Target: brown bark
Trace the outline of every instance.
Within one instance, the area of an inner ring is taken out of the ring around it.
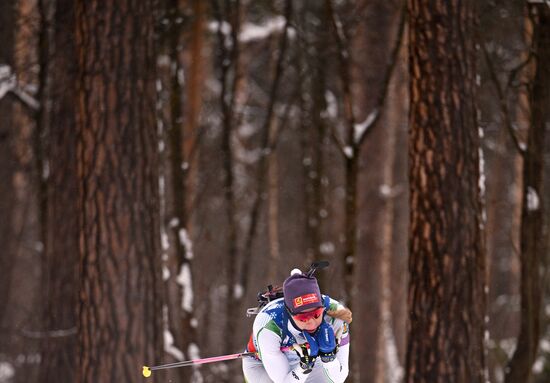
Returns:
[[[77,372],[77,379],[82,382],[135,381],[141,379],[139,366],[146,364],[159,364],[162,347],[162,308],[158,206],[158,165],[155,108],[154,0],[129,0],[112,3],[100,1],[77,1],[76,6],[76,37],[79,72],[77,127],[78,138],[77,161],[79,181],[80,285],[80,304],[78,308],[79,350]]]
[[[76,65],[77,57],[74,42],[74,7],[72,1],[57,0],[55,15],[47,24],[52,26],[51,38],[55,49],[46,49],[42,70],[46,72],[42,77],[47,80],[41,86],[49,90],[42,95],[41,106],[51,105],[46,114],[42,113],[40,123],[43,137],[47,136],[47,140],[43,139],[45,158],[50,174],[45,180],[43,229],[44,237],[43,289],[45,306],[44,327],[44,340],[42,346],[41,381],[47,382],[56,379],[63,381],[73,381],[76,361],[76,314],[75,309],[78,297],[78,213],[77,209],[78,191],[76,164],[75,98],[76,94]]]
[[[408,227],[409,223],[408,188],[408,170],[407,151],[402,149],[407,147],[408,133],[407,119],[408,113],[408,92],[407,85],[408,81],[407,70],[407,46],[403,43],[399,58],[399,64],[396,68],[396,73],[388,102],[392,105],[388,113],[394,115],[396,126],[394,174],[390,193],[394,199],[393,224],[393,233],[390,247],[391,257],[391,306],[393,321],[393,326],[400,366],[404,366],[405,362],[406,344],[407,301],[407,290],[408,280],[402,276],[407,275],[408,252]]]
[[[326,195],[328,182],[322,184],[322,179],[328,179],[326,158],[328,154],[326,142],[327,136],[327,123],[322,116],[327,107],[325,97],[327,90],[327,58],[328,54],[326,40],[330,36],[325,23],[318,23],[313,21],[324,18],[324,5],[316,1],[311,1],[303,4],[301,8],[297,7],[296,18],[301,27],[297,30],[301,33],[300,39],[307,44],[308,48],[300,51],[297,65],[304,68],[304,74],[300,79],[301,94],[300,105],[301,112],[300,123],[301,168],[303,181],[304,217],[304,265],[324,259],[330,260],[334,254],[321,254],[321,246],[323,242],[323,235],[329,230],[326,226],[329,209],[326,199]],[[325,273],[318,273],[317,277],[321,287],[328,288],[329,279]],[[331,217],[330,223],[336,221],[335,217]],[[332,267],[339,266],[333,263]]]
[[[0,100],[0,163],[4,165],[0,167],[0,179],[2,183],[0,190],[0,215],[2,219],[0,223],[0,242],[3,248],[4,255],[0,257],[0,270],[2,270],[3,276],[0,281],[0,302],[7,302],[10,291],[11,278],[15,252],[15,234],[12,221],[15,198],[14,193],[13,180],[16,164],[13,148],[14,135],[13,118],[14,109],[11,100],[6,93]],[[15,60],[14,56],[16,15],[14,0],[0,2],[0,66],[8,66],[13,73]],[[4,305],[0,310],[0,325],[2,325],[8,307]]]
[[[550,120],[550,114],[547,109],[550,102],[550,68],[548,64],[550,57],[550,11],[546,5],[530,7],[534,21],[534,50],[537,56],[536,72],[534,77],[530,99],[532,113],[531,122],[527,138],[527,147],[523,155],[523,184],[520,240],[521,278],[520,286],[521,306],[520,331],[515,351],[509,363],[505,383],[532,382],[532,367],[537,354],[541,328],[542,281],[540,271],[543,265],[542,258],[546,250],[547,238],[544,213],[545,213],[543,188],[544,150],[546,126]]]
[[[358,276],[368,275],[367,278],[355,278],[354,287],[359,293],[352,302],[355,314],[365,319],[365,325],[355,329],[356,338],[371,340],[356,345],[357,355],[361,355],[362,362],[354,365],[354,382],[386,382],[386,340],[384,336],[384,321],[390,321],[389,300],[388,259],[389,255],[388,248],[392,221],[393,201],[382,193],[383,188],[391,185],[394,158],[392,152],[396,125],[390,120],[396,116],[389,116],[380,118],[380,128],[371,133],[368,139],[359,142],[357,137],[351,138],[358,149],[357,156],[359,161],[355,167],[356,174],[351,176],[356,178],[349,187],[356,187],[357,201],[353,209],[348,204],[348,213],[354,222],[348,222],[349,234],[357,236],[357,244],[354,273]],[[364,8],[363,27],[359,26],[352,44],[353,60],[357,63],[352,73],[352,83],[355,87],[354,102],[358,107],[357,122],[363,122],[377,107],[380,94],[386,95],[388,85],[380,74],[385,72],[392,59],[392,50],[396,35],[400,33],[399,18],[402,8],[398,5],[382,1],[368,2]]]
[[[36,168],[34,145],[35,141],[35,115],[29,113],[22,103],[12,103],[11,131],[9,137],[11,153],[4,153],[13,159],[11,180],[5,180],[11,183],[11,219],[13,247],[11,251],[12,257],[10,285],[7,299],[3,305],[7,309],[1,325],[4,332],[0,348],[5,351],[6,361],[14,367],[14,383],[36,381],[39,373],[41,329],[41,314],[42,306],[40,281],[41,273],[42,246],[39,223],[37,219],[37,201],[36,182],[39,172]],[[23,23],[23,20],[39,20],[35,4],[20,1],[13,4],[16,8],[14,24],[12,24],[15,41],[13,56],[12,69],[20,84],[36,84],[38,79],[34,71],[29,70],[31,65],[37,62],[37,33],[38,25],[34,22]],[[8,99],[14,100],[12,92]]]
[[[238,280],[238,236],[237,199],[235,193],[234,155],[231,142],[235,129],[235,107],[239,83],[241,77],[240,46],[238,39],[241,23],[242,2],[238,0],[233,4],[227,3],[222,8],[217,0],[212,0],[216,20],[218,24],[217,37],[218,63],[220,67],[219,81],[221,82],[221,91],[219,97],[222,124],[221,150],[223,173],[223,190],[224,210],[226,229],[226,249],[223,264],[225,285],[226,289],[224,299],[225,317],[223,332],[228,335],[223,338],[222,347],[224,353],[232,353],[236,346],[235,332],[238,327],[239,298],[236,292]],[[229,38],[231,43],[229,48],[226,43],[226,37],[221,28],[226,21],[231,25],[231,32]],[[227,376],[220,376],[220,380],[224,382],[229,381]]]
[[[409,0],[409,50],[410,90],[411,94],[409,159],[410,179],[410,246],[409,319],[406,375],[405,382],[484,383],[485,358],[483,343],[485,316],[485,266],[479,188],[479,137],[474,105],[475,91],[474,81],[475,69],[473,32],[474,14],[474,1],[453,1],[433,3],[425,0]]]
[[[192,323],[194,313],[193,302],[188,299],[194,295],[193,288],[193,272],[190,243],[186,241],[188,237],[187,228],[188,219],[187,202],[188,198],[187,187],[188,168],[184,164],[189,154],[187,150],[190,146],[191,137],[185,129],[183,112],[184,108],[183,70],[182,33],[185,27],[182,23],[182,11],[178,0],[173,0],[168,3],[167,17],[169,21],[167,35],[167,48],[170,59],[169,94],[169,102],[170,117],[167,126],[168,161],[166,173],[170,176],[165,182],[168,189],[166,193],[166,205],[167,223],[171,232],[172,250],[169,250],[166,265],[170,274],[169,279],[165,281],[166,299],[165,325],[174,338],[174,344],[169,346],[179,349],[183,354],[183,358],[190,359],[190,350],[197,346],[197,332]],[[167,372],[177,376],[183,382],[191,382],[193,369],[185,368]]]

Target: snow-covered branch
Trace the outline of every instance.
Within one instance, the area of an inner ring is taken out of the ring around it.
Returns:
[[[247,23],[243,24],[238,35],[239,42],[244,43],[248,43],[265,39],[271,36],[272,34],[282,32],[285,26],[286,20],[283,16],[276,16],[261,24]],[[228,36],[230,35],[232,26],[227,22],[222,22],[221,24],[217,21],[211,21],[208,25],[209,31],[215,33],[219,30],[223,35]]]
[[[366,134],[367,130],[372,126],[377,119],[380,109],[376,108],[369,114],[363,122],[354,125],[354,141],[357,145],[362,141],[362,137]]]
[[[24,90],[18,83],[16,76],[8,65],[0,65],[0,100],[10,92],[12,92],[22,104],[34,112],[39,110],[40,105],[37,99],[33,97],[30,93]]]
[[[16,86],[16,79],[15,75],[11,72],[11,68],[7,65],[0,65],[0,100],[10,91]]]
[[[269,37],[271,34],[281,32],[284,28],[286,22],[285,18],[281,16],[277,16],[266,21],[265,23],[261,24],[246,23],[242,25],[242,29],[239,34],[239,41],[242,43],[246,43],[264,39]]]

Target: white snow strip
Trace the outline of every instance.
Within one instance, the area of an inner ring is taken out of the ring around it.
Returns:
[[[196,359],[200,359],[200,350],[198,346],[194,343],[190,343],[188,347],[188,354],[190,359],[192,360]]]
[[[255,41],[264,39],[275,33],[282,31],[286,22],[285,18],[281,16],[276,16],[266,21],[265,23],[261,24],[246,23],[242,25],[242,28],[238,38],[241,43],[247,43]]]
[[[75,327],[65,329],[53,330],[44,332],[42,331],[36,331],[22,330],[23,334],[27,337],[36,339],[51,338],[58,338],[65,337],[77,334],[77,328]]]
[[[534,374],[539,374],[543,372],[545,365],[545,358],[544,356],[540,356],[535,362],[533,365],[532,370]]]
[[[244,291],[243,286],[239,284],[235,284],[234,286],[233,293],[234,298],[238,300],[238,299],[242,298]]]
[[[366,132],[372,125],[376,119],[379,113],[379,109],[374,109],[366,118],[363,122],[354,125],[354,141],[355,143],[359,143],[362,138],[366,133]]]
[[[518,144],[521,151],[524,152],[527,150],[527,146],[526,143],[522,142],[519,142]]]
[[[330,118],[336,118],[338,115],[338,107],[337,100],[335,96],[331,91],[327,90],[325,93],[325,101],[327,106],[326,108],[326,112]]]
[[[15,370],[11,363],[5,362],[0,362],[0,383],[6,383],[10,381],[15,375]]]
[[[164,334],[163,338],[164,344],[164,351],[170,355],[171,355],[177,360],[182,362],[185,358],[183,352],[177,348],[174,344],[174,338],[172,334],[169,329],[168,320],[168,307],[164,304],[162,310],[163,322]]]
[[[162,268],[162,277],[163,281],[167,281],[170,277],[171,274],[169,268],[165,265],[163,263]]]
[[[184,86],[185,84],[185,75],[184,70],[183,68],[179,68],[177,72],[177,79],[178,83],[180,86]]]
[[[396,342],[392,327],[391,317],[389,311],[383,314],[384,317],[382,325],[382,328],[385,346],[385,354],[387,366],[387,381],[390,383],[399,383],[404,376],[404,372],[402,367],[399,362]]]
[[[505,352],[509,359],[510,358],[511,358],[513,354],[516,347],[516,339],[514,338],[507,338],[509,339],[504,339],[499,342],[499,347]]]
[[[267,20],[264,24],[245,23],[241,26],[241,30],[237,37],[240,43],[249,43],[267,38],[273,34],[283,31],[286,21],[285,17],[278,16]],[[219,30],[224,36],[230,36],[232,29],[231,24],[225,21],[220,24],[218,21],[213,21],[208,24],[208,30],[213,33],[218,33]],[[288,34],[292,37],[293,34]],[[229,42],[225,41],[227,45]]]
[[[164,350],[169,354],[179,361],[183,361],[184,360],[184,356],[183,352],[176,347],[174,345],[174,340],[173,336],[169,330],[165,328],[164,335]]]
[[[190,268],[188,263],[184,263],[181,268],[179,275],[177,277],[176,282],[182,286],[182,309],[187,312],[192,312],[193,306],[193,298],[192,281]]]
[[[216,21],[211,21],[213,22],[208,23],[208,29],[210,32],[217,33],[219,29],[220,30],[222,34],[226,35],[226,36],[230,34],[232,29],[230,23],[223,21],[220,26],[220,23]]]
[[[536,211],[540,208],[540,203],[537,191],[532,187],[528,185],[527,190],[527,207],[528,211]]]
[[[326,255],[333,254],[335,250],[335,247],[333,243],[331,242],[323,242],[320,246],[320,250],[321,254]]]
[[[0,100],[10,91],[14,93],[19,99],[23,103],[32,110],[37,111],[40,106],[39,102],[29,93],[36,87],[28,86],[27,85],[26,89],[21,88],[18,84],[17,78],[8,65],[0,65]]]
[[[165,179],[163,175],[159,176],[159,192],[161,196],[164,196],[165,194]]]
[[[161,242],[162,250],[168,250],[170,247],[168,236],[165,230],[163,229],[162,228],[161,235]]]
[[[485,201],[486,195],[486,186],[485,163],[484,154],[482,144],[479,147],[479,177],[478,184],[480,192],[480,197],[482,202],[481,215],[481,219],[480,226],[481,230],[484,230],[487,220],[487,214]],[[483,129],[479,126],[478,130],[480,141],[483,139],[484,134]]]
[[[191,240],[186,229],[185,228],[181,228],[178,233],[179,237],[180,244],[185,248],[186,254],[186,259],[189,260],[193,259],[194,256],[193,251],[193,245]]]
[[[252,124],[244,122],[238,126],[238,132],[239,136],[243,138],[247,138],[251,137],[258,132],[259,128],[253,124]]]
[[[10,66],[6,65],[0,65],[0,99],[2,99],[7,93],[15,88],[17,84],[15,75],[13,75]]]
[[[354,157],[354,152],[352,147],[350,146],[346,146],[343,150],[346,157],[350,159]]]

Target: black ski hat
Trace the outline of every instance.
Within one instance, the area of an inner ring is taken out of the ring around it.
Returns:
[[[306,310],[323,306],[323,301],[318,284],[317,279],[312,276],[307,276],[301,273],[293,274],[284,281],[283,288],[285,304],[290,312],[293,314],[297,314]]]

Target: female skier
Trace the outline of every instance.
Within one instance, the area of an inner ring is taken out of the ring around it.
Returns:
[[[247,357],[243,359],[243,371],[246,383],[291,383],[305,382],[309,383],[344,382],[348,374],[349,339],[348,324],[352,321],[351,311],[344,307],[338,302],[325,295],[321,295],[316,278],[302,274],[299,270],[295,270],[290,277],[286,279],[283,285],[284,297],[269,302],[258,314],[253,325],[253,331],[246,351],[255,352],[256,357]]]

